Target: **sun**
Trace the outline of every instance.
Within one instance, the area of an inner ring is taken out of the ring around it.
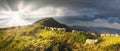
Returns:
[[[25,16],[27,16],[28,12],[30,13],[29,10],[30,12],[30,7],[32,6],[23,6],[24,4],[24,0],[20,0],[19,3],[16,4],[16,6],[17,10],[15,10],[11,8],[10,8],[9,4],[7,5],[6,5],[8,10],[3,10],[5,9],[1,10],[0,11],[0,19],[6,19],[2,21],[6,22],[4,23],[6,28],[7,27],[18,26],[22,26],[32,24],[31,22],[25,19]]]
[[[10,10],[6,11],[0,11],[1,14],[2,12],[2,15],[0,15],[1,20],[2,19],[6,19],[7,20],[5,24],[4,22],[6,28],[7,27],[18,26],[22,26],[32,24],[31,22],[25,19],[26,15],[27,15],[27,11],[30,9],[26,8],[24,9],[20,9],[17,11]]]
[[[34,4],[35,3],[31,4],[33,3],[29,4],[24,4],[24,0],[16,0],[19,1],[15,4],[15,8],[13,7],[12,9],[10,5],[6,3],[5,8],[6,9],[0,9],[0,25],[1,23],[0,28],[10,27],[15,26],[21,26],[30,25],[34,23],[36,21],[43,18],[50,17],[59,17],[64,15],[62,11],[64,10],[61,8],[56,8],[52,6],[49,6],[37,8]]]
[[[24,15],[18,11],[16,12],[9,12],[9,16],[11,17],[8,22],[7,24],[10,26],[21,26],[25,25],[30,24],[29,21],[28,21],[24,19]]]

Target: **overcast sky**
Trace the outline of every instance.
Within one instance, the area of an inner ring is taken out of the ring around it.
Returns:
[[[4,21],[9,18],[8,17],[3,19],[4,16],[2,16],[3,14],[3,10],[7,11],[9,10],[16,11],[20,11],[18,10],[23,9],[29,7],[30,7],[29,12],[27,8],[23,13],[22,11],[22,15],[24,12],[24,16],[21,17],[25,19],[26,19],[29,21],[33,20],[31,21],[33,22],[37,20],[37,19],[34,18],[48,17],[52,17],[59,18],[55,20],[59,20],[57,21],[64,23],[68,25],[74,25],[85,26],[100,27],[104,27],[111,28],[120,29],[120,10],[119,12],[120,8],[120,0],[0,0],[0,14],[2,18],[0,18],[0,24],[4,24]],[[28,20],[29,17],[30,20]],[[29,13],[30,12],[32,13]]]

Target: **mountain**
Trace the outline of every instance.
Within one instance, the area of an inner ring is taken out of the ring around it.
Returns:
[[[66,28],[68,32],[69,31],[72,30],[66,25],[58,22],[52,18],[44,18],[46,19],[39,20],[32,25],[37,25],[35,24],[40,25],[41,25],[49,27],[51,27],[62,28]]]
[[[120,30],[118,29],[109,28],[99,27],[91,27],[79,26],[70,26],[72,29],[85,31],[89,31],[97,33],[120,33]]]

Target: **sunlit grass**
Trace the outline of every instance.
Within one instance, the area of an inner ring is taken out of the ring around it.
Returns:
[[[101,37],[101,41],[102,40],[99,45],[104,47],[109,46],[111,45],[120,43],[120,36],[111,36],[107,37]]]
[[[119,46],[120,42],[120,36],[116,37],[115,36],[107,37],[96,37],[101,40],[100,42],[94,45],[90,45],[84,46],[84,41],[88,38],[92,38],[90,37],[94,38],[92,36],[86,35],[86,32],[79,31],[74,33],[70,32],[61,32],[57,31],[49,30],[40,29],[35,32],[33,30],[35,29],[31,27],[24,28],[24,27],[20,29],[19,30],[17,33],[19,35],[16,35],[12,42],[13,43],[8,44],[10,45],[4,48],[0,49],[0,51],[16,51],[14,50],[23,51],[33,51],[39,49],[46,50],[50,49],[48,50],[56,50],[54,49],[55,47],[57,51],[60,47],[61,49],[64,44],[65,49],[64,47],[62,50],[66,50],[70,49],[74,51],[79,50],[83,50],[88,51],[90,50],[95,51],[99,50],[97,51],[107,51],[106,49],[108,46],[108,49],[110,49],[115,50],[111,48],[111,47],[115,47],[112,45],[116,45],[118,44]],[[0,35],[0,39],[2,39],[4,39],[0,40],[0,44],[1,42],[0,46],[3,44],[7,44],[3,42],[5,41],[2,41],[4,40],[6,40],[10,38],[8,37],[11,37],[15,31],[15,29],[11,30],[9,30],[9,34],[7,31],[5,34],[1,30],[0,33],[1,31]],[[34,33],[29,33],[32,31]],[[116,47],[117,49],[117,46]],[[109,47],[110,46],[110,48]]]

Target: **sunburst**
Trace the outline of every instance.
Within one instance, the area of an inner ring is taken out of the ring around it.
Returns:
[[[50,17],[56,17],[61,15],[62,11],[63,10],[59,8],[55,8],[51,6],[44,7],[40,8],[34,9],[35,5],[31,3],[32,4],[24,4],[24,0],[16,0],[19,2],[15,4],[15,9],[11,8],[9,4],[6,3],[5,5],[7,9],[8,10],[2,9],[0,9],[0,19],[3,19],[1,20],[0,21],[0,25],[2,22],[3,26],[4,27],[19,26],[29,25],[33,23],[39,19],[37,18],[41,19],[41,18]],[[25,19],[28,18],[36,18],[38,19],[34,21],[29,21]],[[0,27],[2,26],[1,24]]]
[[[4,22],[6,19],[5,26],[8,27],[15,26],[19,26],[31,24],[29,21],[25,20],[25,16],[26,16],[28,11],[30,10],[30,6],[23,7],[24,1],[25,0],[20,0],[16,7],[17,9],[17,11],[14,10],[9,7],[9,5],[5,5],[7,6],[7,10],[2,10],[0,11],[1,15],[0,13],[0,19],[5,19]]]

